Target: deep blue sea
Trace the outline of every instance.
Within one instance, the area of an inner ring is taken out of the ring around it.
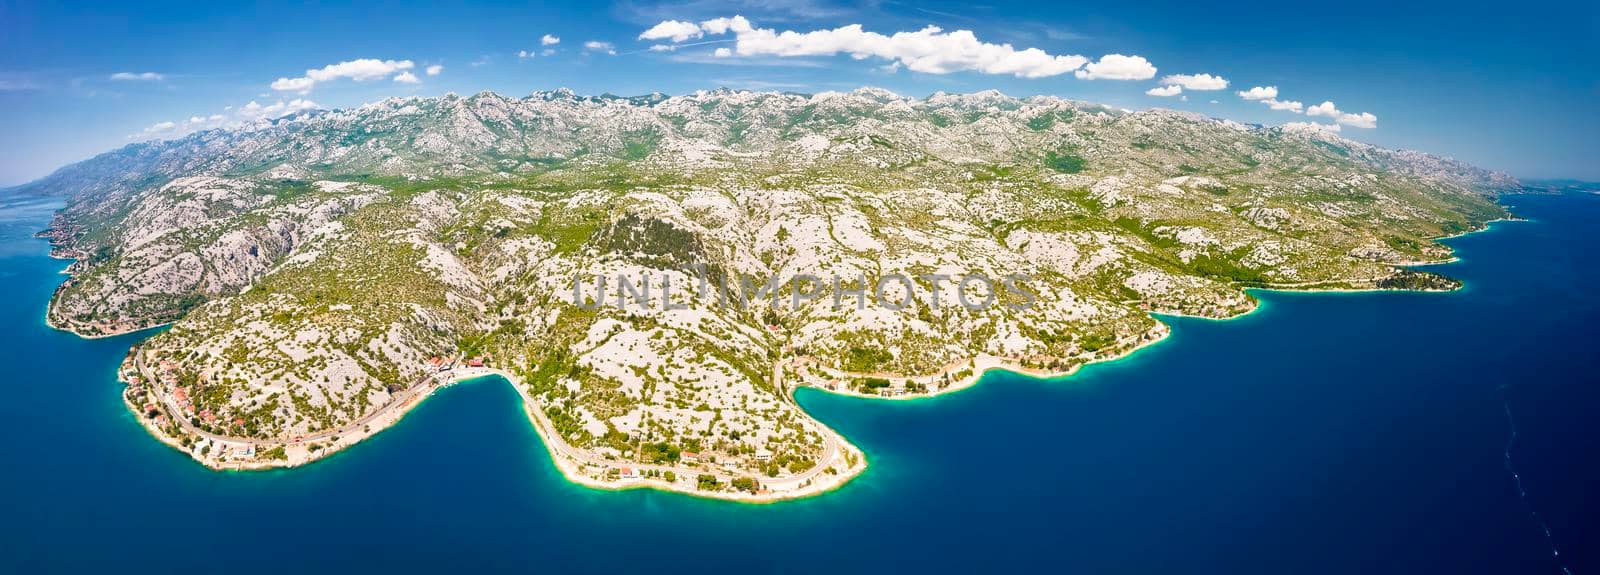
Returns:
[[[1300,573],[1560,573],[1552,544],[1573,573],[1600,573],[1600,305],[1600,196],[1512,196],[1506,201],[1530,221],[1497,223],[1489,231],[1451,240],[1462,261],[1439,268],[1467,282],[1459,293],[1306,294],[1262,293],[1263,309],[1233,322],[1173,318],[1174,336],[1133,356],[1050,382],[1001,373],[952,396],[913,402],[858,401],[802,389],[801,403],[869,453],[869,470],[840,490],[812,499],[757,507],[650,491],[604,492],[573,485],[560,477],[505,384],[489,379],[443,390],[394,428],[353,449],[302,469],[246,473],[212,473],[146,435],[121,404],[113,370],[137,334],[93,342],[45,328],[42,312],[66,262],[46,258],[46,242],[29,237],[44,226],[54,205],[12,201],[0,207],[0,433],[0,573],[71,572],[168,573],[799,572]],[[1512,461],[1527,495],[1523,499],[1504,459],[1515,422]]]

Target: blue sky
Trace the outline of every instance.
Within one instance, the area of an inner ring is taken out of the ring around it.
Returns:
[[[510,96],[565,86],[586,94],[684,93],[719,87],[808,92],[878,86],[909,96],[995,89],[1014,95],[1047,94],[1134,109],[1166,107],[1253,123],[1317,122],[1355,140],[1444,154],[1523,177],[1600,178],[1600,10],[1596,3],[1524,2],[1508,6],[1423,2],[1239,3],[1211,6],[1193,2],[867,2],[748,0],[492,3],[459,8],[397,1],[369,7],[328,1],[317,6],[131,3],[63,5],[0,1],[0,186],[30,181],[62,165],[141,139],[169,136],[307,106],[348,107],[390,96],[496,91]]]

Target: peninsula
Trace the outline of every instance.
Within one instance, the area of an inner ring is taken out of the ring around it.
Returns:
[[[1261,127],[1165,110],[1134,112],[1048,97],[1014,98],[993,92],[910,98],[868,88],[808,95],[718,90],[678,96],[583,96],[567,91],[391,99],[348,110],[316,111],[166,141],[135,144],[62,169],[22,191],[69,198],[46,233],[57,257],[73,260],[46,313],[53,327],[96,338],[169,325],[132,347],[120,370],[128,406],[153,435],[213,469],[255,469],[302,465],[348,447],[394,424],[441,385],[497,375],[515,388],[557,466],[573,481],[600,488],[652,487],[726,499],[765,501],[806,496],[842,485],[868,465],[860,449],[804,412],[793,399],[799,386],[864,397],[921,398],[971,386],[990,368],[1057,376],[1160,340],[1169,332],[1154,314],[1230,318],[1255,308],[1248,288],[1452,290],[1459,281],[1406,266],[1450,260],[1450,249],[1434,241],[1510,216],[1494,199],[1519,184],[1508,177],[1423,153],[1380,149],[1313,127]],[[737,286],[740,299],[697,297],[685,285]],[[771,278],[846,278],[814,289]],[[1023,277],[1012,290],[975,278]]]

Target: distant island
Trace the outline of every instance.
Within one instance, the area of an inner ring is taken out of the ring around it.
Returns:
[[[1409,266],[1450,261],[1451,249],[1436,242],[1510,216],[1495,197],[1520,186],[1509,177],[1427,154],[1378,148],[1307,126],[1261,127],[1166,110],[1135,112],[1048,97],[1012,98],[993,91],[912,99],[867,87],[853,92],[807,95],[718,90],[679,96],[581,96],[570,91],[390,99],[349,110],[317,111],[164,141],[135,144],[59,170],[19,192],[68,198],[47,232],[55,257],[73,260],[46,313],[49,325],[89,338],[170,326],[132,347],[120,370],[127,405],[153,435],[215,470],[299,466],[342,450],[394,424],[441,385],[496,375],[513,385],[557,466],[575,482],[601,488],[649,487],[725,499],[767,501],[811,495],[842,485],[868,465],[860,449],[804,412],[793,399],[798,387],[887,400],[927,397],[970,387],[992,368],[1055,377],[1165,338],[1159,314],[1229,318],[1256,307],[1248,289],[1452,291],[1459,281]]]

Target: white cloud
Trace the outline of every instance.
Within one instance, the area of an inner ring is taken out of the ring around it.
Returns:
[[[393,81],[398,83],[415,84],[420,83],[420,79],[410,71],[406,71],[394,76]]]
[[[444,69],[442,65],[435,64],[428,66],[425,70],[426,75],[431,76],[436,76],[440,74]]]
[[[160,81],[166,78],[164,74],[153,72],[144,72],[140,73],[128,72],[117,72],[109,76],[109,79],[117,81]]]
[[[540,42],[542,46],[550,46],[559,44],[561,41],[559,37],[549,34],[544,34],[541,38]]]
[[[1174,84],[1149,89],[1144,93],[1151,96],[1166,97],[1175,96],[1181,94],[1183,90],[1182,86]]]
[[[1145,80],[1155,76],[1158,69],[1144,58],[1139,56],[1128,56],[1120,54],[1109,54],[1101,57],[1097,62],[1089,63],[1082,69],[1075,72],[1076,78],[1090,80],[1105,79],[1118,80]]]
[[[546,48],[540,52],[541,55],[546,57],[556,54],[557,50],[553,48]]]
[[[1199,74],[1193,75],[1183,74],[1167,75],[1160,80],[1160,84],[1171,86],[1176,85],[1192,91],[1203,91],[1222,90],[1228,88],[1229,81],[1221,77],[1208,74]]]
[[[158,134],[175,130],[177,126],[176,122],[164,121],[152,125],[142,130],[146,134]]]
[[[315,81],[308,77],[301,77],[297,78],[280,78],[271,83],[271,88],[280,91],[290,91],[307,92],[315,85]]]
[[[672,45],[660,44],[651,45],[648,49],[648,51],[655,52],[669,52],[674,51],[678,48]]]
[[[1242,99],[1258,101],[1277,111],[1287,111],[1298,114],[1303,113],[1312,117],[1329,117],[1335,122],[1332,129],[1336,131],[1340,125],[1371,129],[1376,127],[1377,117],[1370,113],[1349,113],[1339,110],[1331,100],[1307,107],[1301,101],[1277,100],[1278,90],[1274,87],[1254,87],[1247,91],[1237,92]]]
[[[358,59],[328,65],[319,69],[308,69],[304,76],[296,78],[280,78],[272,83],[273,90],[286,91],[308,92],[318,83],[344,78],[356,81],[367,81],[386,77],[410,70],[415,66],[411,60],[398,60]]]
[[[197,115],[189,117],[186,121],[170,121],[158,122],[129,137],[130,139],[177,138],[200,131],[221,128],[235,128],[260,120],[274,119],[302,111],[320,108],[318,104],[306,99],[296,99],[285,102],[281,100],[264,106],[253,100],[235,111],[235,106],[228,106],[223,109],[229,114],[213,114],[206,116]]]
[[[936,74],[970,71],[1030,78],[1050,77],[1075,71],[1087,63],[1087,59],[1077,55],[1053,55],[1037,48],[1017,49],[1011,45],[982,42],[969,30],[945,31],[935,25],[915,31],[902,31],[888,35],[864,30],[860,24],[810,31],[780,31],[755,27],[741,15],[704,21],[698,26],[702,33],[712,35],[733,34],[735,38],[733,48],[720,48],[712,53],[719,57],[739,56],[818,57],[847,54],[856,59],[878,58],[897,63],[913,71]]]
[[[1287,111],[1298,114],[1303,112],[1304,106],[1302,102],[1289,100],[1277,100],[1279,92],[1275,86],[1257,86],[1245,91],[1236,92],[1243,99],[1249,101],[1257,101],[1267,105],[1270,109],[1278,111]]]
[[[1325,101],[1322,103],[1308,108],[1306,112],[1308,116],[1324,116],[1332,118],[1339,124],[1360,128],[1371,129],[1376,127],[1377,117],[1373,114],[1365,112],[1359,113],[1349,113],[1339,110],[1332,101]]]
[[[583,44],[584,50],[590,52],[597,52],[612,55],[616,54],[615,48],[611,43],[602,41],[592,40]]]
[[[669,39],[673,42],[682,42],[689,39],[701,38],[703,34],[699,26],[690,21],[667,20],[657,24],[639,35],[638,40],[658,40]]]
[[[310,100],[298,98],[287,102],[281,100],[273,104],[263,106],[254,101],[249,102],[236,113],[239,119],[249,121],[253,120],[277,118],[301,111],[320,108],[318,104]]]
[[[1377,118],[1374,114],[1363,112],[1356,114],[1342,114],[1337,120],[1338,123],[1354,127],[1368,129],[1376,128]]]
[[[1278,89],[1274,86],[1267,86],[1265,87],[1257,86],[1245,91],[1236,92],[1242,99],[1254,101],[1272,99],[1278,97]]]
[[[536,55],[526,50],[519,50],[517,54],[518,58],[524,59],[533,57]]]
[[[1312,106],[1306,110],[1307,115],[1312,116],[1326,116],[1336,118],[1341,114],[1332,101],[1324,101],[1323,103]]]
[[[1303,106],[1302,102],[1296,101],[1281,101],[1273,98],[1269,98],[1261,101],[1273,110],[1282,111],[1289,111],[1297,114],[1302,112]]]

